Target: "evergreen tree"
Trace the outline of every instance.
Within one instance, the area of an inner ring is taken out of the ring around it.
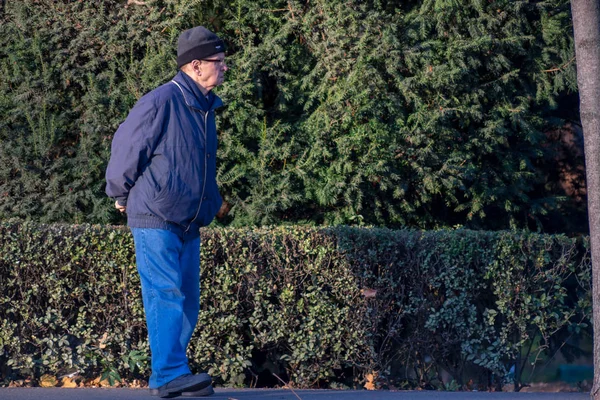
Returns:
[[[570,203],[564,195],[551,188],[547,181],[552,158],[543,132],[559,124],[555,110],[562,95],[576,89],[569,3],[565,0],[532,1],[484,0],[344,1],[218,0],[214,1],[148,0],[141,4],[112,0],[89,2],[28,0],[7,3],[0,17],[0,141],[0,163],[0,217],[77,222],[117,222],[122,220],[103,193],[103,176],[113,133],[137,99],[175,74],[176,41],[181,30],[203,24],[227,40],[230,67],[225,84],[216,90],[226,104],[219,114],[220,143],[218,181],[231,210],[224,223],[238,226],[288,223],[333,224],[341,223],[432,228],[460,225],[475,228],[544,227],[546,215],[558,216]]]

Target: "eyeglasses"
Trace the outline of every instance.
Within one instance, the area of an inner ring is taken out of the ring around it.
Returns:
[[[217,64],[217,66],[223,66],[225,63],[225,59],[203,59],[200,61],[211,62]]]

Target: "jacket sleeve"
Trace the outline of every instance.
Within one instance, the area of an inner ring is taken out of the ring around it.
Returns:
[[[163,131],[164,109],[160,111],[153,100],[152,94],[148,94],[140,99],[131,111],[124,122],[120,125],[113,138],[111,149],[111,155],[106,172],[106,194],[110,197],[116,199],[120,205],[126,206],[129,192],[134,185],[144,166],[150,162],[153,153],[161,137]]]

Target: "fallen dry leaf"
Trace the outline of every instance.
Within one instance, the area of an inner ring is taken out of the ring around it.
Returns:
[[[48,374],[45,374],[40,377],[40,383],[39,381],[40,386],[45,388],[50,387],[55,387],[58,383],[58,381],[56,377],[52,375]]]
[[[107,379],[102,379],[101,376],[98,377],[89,382],[90,386],[101,387],[112,387]]]
[[[66,388],[74,388],[78,387],[78,385],[73,378],[68,377],[64,377],[63,379],[62,377],[62,382],[61,387]]]
[[[134,379],[129,385],[129,387],[134,388],[140,388],[144,387],[144,386],[140,380],[136,379]]]
[[[375,379],[376,381],[376,375],[371,373],[370,373],[366,375],[366,379],[367,381],[364,386],[367,390],[376,390]]]

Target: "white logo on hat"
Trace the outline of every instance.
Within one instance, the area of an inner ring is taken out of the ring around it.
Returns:
[[[216,49],[220,49],[222,47],[220,45],[215,47]]]

